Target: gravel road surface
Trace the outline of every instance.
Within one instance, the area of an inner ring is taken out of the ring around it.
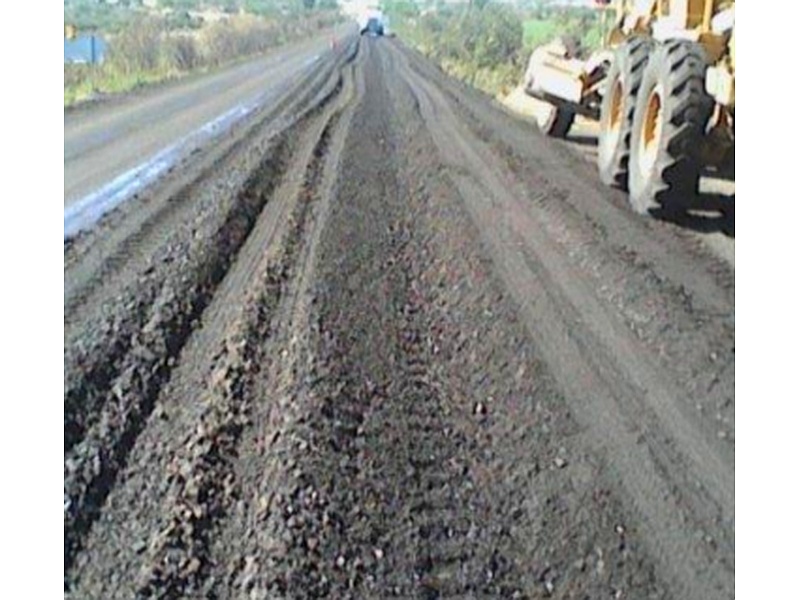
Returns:
[[[247,65],[189,85],[221,90],[192,107],[163,105],[176,129],[155,132],[142,125],[150,99],[65,117],[65,163],[82,164],[66,187],[65,204],[147,147],[166,144],[226,109],[228,100],[269,91],[275,96],[85,232],[65,242],[65,448],[64,481],[65,598],[604,598],[706,600],[734,598],[734,267],[687,228],[634,215],[615,192],[603,187],[584,158],[440,71],[395,38],[350,38],[333,48],[292,50],[270,71]],[[121,164],[101,167],[100,131],[112,132]]]

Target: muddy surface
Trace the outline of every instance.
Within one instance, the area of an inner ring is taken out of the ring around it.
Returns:
[[[734,274],[729,265],[671,225],[633,215],[593,178],[579,158],[560,149],[477,93],[448,78],[395,39],[353,39],[326,54],[276,105],[262,111],[136,200],[65,245],[65,596],[71,598],[734,598]]]

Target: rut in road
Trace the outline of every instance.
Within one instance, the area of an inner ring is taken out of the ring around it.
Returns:
[[[393,40],[363,39],[322,60],[306,110],[288,121],[286,133],[248,138],[230,156],[253,166],[247,180],[260,182],[253,210],[196,310],[181,302],[166,303],[171,317],[189,325],[174,348],[148,345],[149,355],[127,341],[161,331],[167,320],[149,324],[135,313],[153,302],[138,282],[145,272],[164,282],[196,281],[207,270],[190,249],[218,247],[203,231],[180,230],[167,240],[113,220],[104,226],[121,240],[139,234],[137,255],[93,282],[75,315],[94,315],[96,297],[128,328],[103,333],[76,316],[69,338],[91,349],[116,349],[108,377],[98,379],[78,361],[67,364],[67,389],[96,388],[69,408],[82,426],[65,452],[65,493],[71,503],[65,519],[65,586],[68,597],[351,598],[727,598],[733,596],[733,276],[671,229],[630,217],[599,188],[575,175],[542,139]],[[222,206],[248,206],[248,186],[228,196],[223,172],[208,170]],[[203,206],[184,202],[181,219],[191,221]],[[134,435],[119,434],[133,418]],[[145,260],[153,252],[168,260]]]
[[[416,96],[422,114],[445,161],[455,169],[452,179],[475,221],[483,224],[484,238],[524,316],[530,333],[539,341],[547,361],[592,441],[611,456],[610,471],[616,475],[643,519],[641,528],[654,554],[659,557],[671,580],[683,581],[683,592],[692,597],[711,597],[722,590],[732,591],[733,517],[733,470],[727,451],[701,431],[679,402],[684,393],[676,383],[664,377],[658,364],[624,326],[624,320],[609,312],[567,257],[576,249],[570,246],[559,252],[558,239],[564,237],[563,225],[544,211],[529,212],[518,202],[527,192],[513,177],[504,162],[485,150],[479,139],[457,121],[438,90],[406,68],[406,76]],[[487,207],[486,197],[492,199],[493,207]],[[707,539],[698,543],[698,532]],[[721,546],[727,552],[715,552]]]

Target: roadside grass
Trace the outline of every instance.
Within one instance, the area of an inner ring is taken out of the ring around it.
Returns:
[[[577,39],[586,51],[591,51],[599,48],[602,44],[604,32],[600,17],[593,13],[580,13],[573,15],[567,13],[546,19],[532,18],[523,21],[523,46],[529,51],[552,40],[561,35],[569,35]]]
[[[543,15],[517,10],[507,5],[489,4],[482,9],[466,7],[446,6],[435,11],[421,12],[413,5],[403,0],[394,0],[387,6],[393,27],[399,36],[437,64],[447,73],[493,96],[505,96],[519,84],[532,49],[563,35],[572,36],[579,41],[584,53],[588,53],[600,46],[603,36],[600,13],[594,10],[554,9]]]
[[[312,16],[281,21],[263,19],[250,16],[232,18],[228,21],[214,23],[191,33],[178,33],[171,31],[162,19],[148,18],[129,24],[126,29],[109,39],[109,51],[105,61],[100,65],[64,64],[64,108],[95,98],[122,94],[146,86],[204,73],[258,56],[287,43],[304,39],[341,21],[341,17],[334,11],[319,12]]]
[[[439,63],[441,68],[450,75],[465,82],[490,95],[498,97],[506,95],[517,85],[520,71],[516,65],[512,64],[501,65],[491,68],[478,68],[473,64],[468,62],[444,59]]]
[[[125,73],[112,68],[107,68],[101,65],[94,66],[78,65],[65,65],[65,83],[68,78],[67,71],[74,69],[85,69],[91,71],[69,86],[65,84],[64,95],[64,106],[68,107],[97,97],[124,93],[132,91],[141,87],[163,82],[208,70],[204,68],[197,68],[191,71],[182,72],[176,69],[169,69],[143,70]]]
[[[519,75],[522,44],[522,23],[514,12],[506,6],[490,6],[479,12],[456,8],[436,14],[393,16],[392,25],[398,36],[434,62],[445,72],[493,96],[505,94],[514,86]]]
[[[543,19],[532,18],[523,21],[523,44],[525,48],[532,49],[549,41],[557,36],[560,28],[557,22],[551,19]]]

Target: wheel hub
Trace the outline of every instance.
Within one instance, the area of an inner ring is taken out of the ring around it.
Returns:
[[[620,135],[624,116],[623,112],[624,94],[621,78],[617,78],[612,88],[611,104],[609,114],[607,126],[607,143],[609,148],[615,148]]]
[[[618,130],[622,122],[623,114],[623,90],[621,81],[618,79],[615,83],[612,94],[612,101],[610,115],[609,129],[614,131]]]
[[[659,85],[650,94],[647,102],[639,144],[639,166],[641,173],[645,176],[654,168],[658,154],[663,130],[663,111],[662,92]]]

